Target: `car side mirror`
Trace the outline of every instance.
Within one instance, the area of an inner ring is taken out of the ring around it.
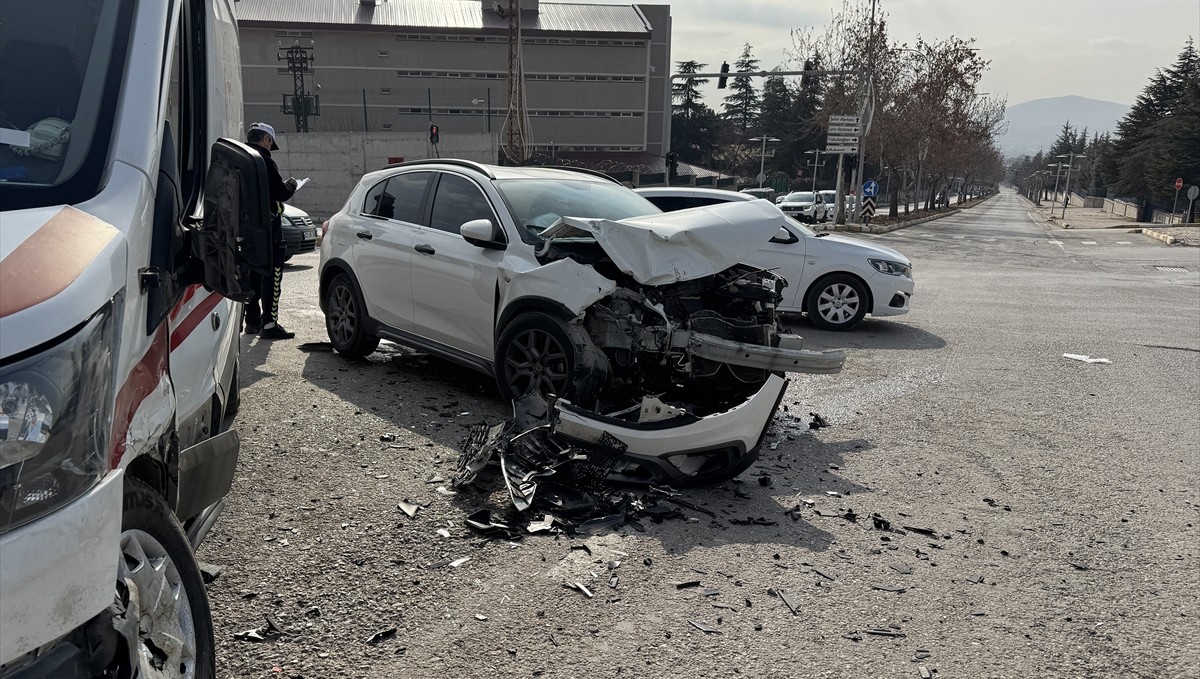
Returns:
[[[245,144],[223,137],[213,144],[204,187],[203,216],[189,224],[187,233],[192,259],[189,278],[190,282],[199,283],[233,301],[248,302],[254,295],[253,274],[270,272],[273,242],[269,204],[269,192],[266,168],[262,156]]]
[[[502,250],[507,247],[498,231],[489,219],[476,219],[464,223],[459,227],[460,235],[469,243],[481,248]]]
[[[771,239],[770,242],[775,243],[788,244],[796,242],[800,239],[784,226],[780,226],[776,236]]]

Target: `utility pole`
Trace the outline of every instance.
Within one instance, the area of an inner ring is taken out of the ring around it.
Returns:
[[[301,46],[297,40],[292,46],[283,51],[282,44],[278,42],[277,60],[287,62],[287,68],[293,76],[293,95],[284,94],[281,110],[285,115],[295,116],[296,132],[309,132],[309,117],[320,116],[319,95],[314,95],[305,88],[305,75],[312,72],[312,65],[315,61],[315,44],[311,41],[308,47]]]
[[[1073,162],[1075,158],[1087,158],[1082,154],[1076,154],[1072,151],[1070,154],[1056,156],[1059,158],[1068,157],[1066,185],[1064,191],[1064,196],[1062,212],[1062,217],[1065,221],[1066,208],[1069,201],[1070,192],[1069,194],[1071,173],[1073,168]]]

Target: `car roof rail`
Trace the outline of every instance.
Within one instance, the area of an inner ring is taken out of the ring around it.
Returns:
[[[474,161],[459,159],[435,158],[426,158],[385,165],[382,169],[391,169],[403,167],[409,167],[438,164],[451,165],[473,170],[482,173],[491,179],[495,179],[495,175],[488,166]]]
[[[540,166],[528,166],[549,169],[554,169],[565,170],[587,174],[604,179],[617,184],[622,183],[609,175],[599,171],[586,168],[571,166],[560,166],[554,165],[550,166],[542,165]]]

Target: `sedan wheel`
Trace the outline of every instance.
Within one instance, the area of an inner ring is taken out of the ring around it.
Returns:
[[[812,288],[807,301],[806,310],[811,321],[820,328],[831,330],[846,330],[858,324],[867,314],[868,298],[864,285],[853,277],[843,274],[836,274],[821,280]]]

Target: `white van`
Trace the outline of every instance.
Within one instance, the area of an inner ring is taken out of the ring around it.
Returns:
[[[192,550],[215,520],[235,470],[239,441],[223,424],[237,406],[240,306],[251,294],[238,284],[264,263],[267,215],[263,162],[248,147],[221,137],[241,138],[242,108],[237,32],[231,0],[47,0],[0,3],[0,332],[0,676],[214,676],[211,616]]]

